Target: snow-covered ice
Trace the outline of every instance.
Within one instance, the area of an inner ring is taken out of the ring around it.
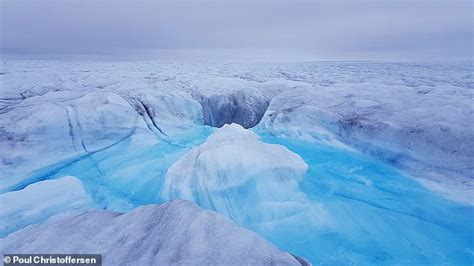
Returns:
[[[42,181],[32,184],[21,190],[0,194],[0,236],[4,236],[8,234],[31,224],[41,223],[51,217],[60,214],[79,212],[93,207],[93,202],[82,186],[81,181],[71,176],[67,176],[59,179]]]
[[[418,63],[346,62],[272,63],[211,63],[87,61],[20,61],[2,61],[0,75],[0,191],[3,198],[23,194],[33,188],[53,184],[65,176],[75,176],[85,189],[66,185],[75,191],[86,191],[95,207],[122,212],[130,211],[142,205],[160,203],[177,198],[186,198],[205,208],[221,212],[239,225],[254,231],[282,249],[321,263],[395,264],[402,262],[418,264],[473,264],[472,218],[474,214],[474,141],[474,83],[472,62]],[[30,219],[4,220],[9,233],[31,223],[46,221],[50,216],[40,212]],[[20,216],[36,209],[16,198],[8,209]],[[64,197],[59,197],[57,210],[69,205]]]
[[[300,156],[290,151],[282,145],[268,144],[260,141],[258,135],[237,124],[230,124],[222,127],[212,134],[204,143],[185,154],[170,167],[165,175],[161,195],[164,200],[176,198],[191,200],[205,208],[214,210],[225,214],[242,225],[248,225],[258,223],[275,224],[282,220],[288,219],[304,221],[309,224],[319,222],[325,219],[325,211],[312,205],[306,195],[300,191],[299,184],[308,168]]]
[[[406,87],[392,88],[385,84],[367,84],[363,82],[350,85],[335,85],[317,89],[307,86],[303,86],[283,92],[273,98],[258,128],[263,131],[309,141],[317,141],[337,145],[344,144],[377,157],[409,171],[420,178],[426,185],[430,181],[438,183],[437,190],[444,193],[450,198],[469,204],[474,202],[473,164],[474,128],[471,121],[474,116],[473,94],[471,89],[459,90],[451,85],[441,86],[437,84],[423,84]]]
[[[214,212],[202,210],[188,201],[176,200],[162,205],[148,205],[137,208],[128,213],[121,213],[106,211],[90,211],[74,216],[51,220],[45,224],[29,227],[13,234],[2,240],[1,252],[5,254],[12,253],[49,253],[102,254],[103,265],[302,265],[299,261],[289,253],[283,252],[254,233],[239,227],[226,218]]]

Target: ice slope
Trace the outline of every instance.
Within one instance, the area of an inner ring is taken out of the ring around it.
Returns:
[[[237,124],[225,125],[212,134],[204,143],[185,154],[170,167],[164,177],[164,183],[161,190],[161,196],[164,201],[176,198],[190,200],[205,208],[213,210],[226,215],[240,224],[248,227],[253,225],[264,224],[275,226],[281,220],[305,221],[309,224],[323,222],[326,217],[324,210],[311,203],[304,193],[300,192],[299,185],[308,167],[301,157],[280,145],[263,143],[256,134]]]
[[[273,203],[280,207],[283,197],[298,194],[297,204],[280,208],[251,209],[253,215],[233,219],[269,240],[280,248],[309,258],[314,262],[338,264],[473,264],[473,229],[472,142],[472,107],[474,80],[472,62],[422,63],[342,62],[222,64],[165,62],[58,61],[3,61],[0,74],[0,193],[20,190],[39,182],[71,175],[79,178],[95,204],[101,208],[123,212],[145,204],[164,202],[160,192],[165,182],[164,177],[170,167],[193,149],[197,149],[216,129],[205,125],[219,126],[225,123],[237,122],[247,127],[257,124],[252,130],[259,138],[256,145],[280,144],[302,159],[309,168],[305,175],[296,178],[298,187],[284,178],[279,184],[278,178],[260,179],[274,186],[257,190],[267,202],[272,190],[280,191]],[[233,191],[232,199],[246,198],[248,191],[226,186],[217,194],[198,193],[193,200],[205,194],[212,197],[201,203],[207,208],[209,201],[224,202]],[[298,215],[280,219],[292,211],[306,214],[311,205],[324,223],[310,226]],[[415,179],[443,194],[437,194],[420,186]],[[227,208],[219,208],[223,213],[228,215]]]
[[[5,170],[1,172],[10,178],[5,178],[1,183],[1,190],[6,191],[14,189],[20,189],[32,181],[25,180],[33,171],[52,164],[67,158],[72,158],[79,155],[89,156],[97,151],[116,145],[125,139],[135,134],[141,134],[144,141],[149,134],[144,124],[137,114],[126,101],[116,94],[94,91],[78,95],[67,94],[65,99],[56,94],[66,94],[62,92],[54,92],[47,96],[39,96],[23,100],[20,104],[9,106],[2,110],[1,142],[3,147],[0,152]]]
[[[281,251],[252,232],[241,228],[217,213],[203,210],[188,202],[177,200],[161,205],[149,205],[140,207],[128,213],[121,213],[106,211],[90,211],[79,215],[53,220],[43,225],[33,226],[13,234],[2,240],[1,253],[63,253],[102,254],[103,265],[302,265],[297,259],[288,253]]]
[[[96,153],[128,141],[132,142],[137,148],[145,148],[157,143],[169,143],[179,145],[179,138],[175,138],[181,133],[194,130],[191,125],[203,125],[201,105],[188,94],[170,89],[165,93],[159,90],[153,90],[147,83],[127,81],[123,84],[128,90],[122,91],[111,82],[110,89],[104,89],[105,85],[72,84],[68,83],[50,84],[37,91],[33,90],[42,85],[30,85],[34,88],[20,92],[12,90],[20,94],[19,98],[3,98],[7,104],[0,111],[0,144],[2,148],[0,152],[2,167],[1,174],[3,178],[0,187],[0,191],[20,189],[31,183],[39,181],[31,178],[36,171],[66,159],[73,161],[89,159]],[[13,76],[11,80],[2,81],[2,95],[8,96],[10,87],[27,85],[9,84],[22,81]]]
[[[337,265],[345,264],[368,265],[414,264],[419,265],[445,264],[462,265],[474,263],[474,243],[473,226],[474,208],[448,200],[428,190],[404,173],[379,160],[360,153],[331,145],[302,141],[274,136],[268,133],[261,136],[261,141],[283,145],[303,158],[310,168],[300,184],[300,190],[313,202],[317,203],[326,211],[327,223],[319,227],[308,227],[305,221],[292,222],[290,226],[271,230],[256,228],[251,228],[283,249],[307,258],[314,263]]]
[[[390,264],[399,262],[424,264],[437,263],[462,263],[472,260],[472,237],[463,234],[473,230],[471,221],[473,210],[456,206],[426,191],[414,181],[379,161],[368,158],[359,152],[325,142],[319,144],[298,141],[288,138],[276,137],[268,133],[261,136],[232,123],[218,129],[202,144],[185,154],[172,165],[164,177],[164,183],[161,191],[163,200],[181,198],[193,201],[202,207],[223,213],[239,224],[258,233],[284,249],[304,256],[314,262],[337,264],[351,263],[360,264]]]
[[[474,128],[471,121],[474,117],[474,93],[467,88],[461,95],[452,96],[457,92],[452,88],[439,88],[435,86],[428,89],[407,90],[406,88],[387,90],[386,85],[373,85],[369,87],[363,84],[348,86],[335,85],[328,88],[314,88],[303,86],[281,93],[273,98],[259,127],[260,131],[311,141],[323,142],[334,145],[344,144],[384,160],[396,166],[409,171],[426,185],[443,193],[449,198],[469,204],[474,202],[473,162],[474,136]]]
[[[0,238],[31,224],[41,223],[51,217],[59,214],[63,215],[69,213],[80,212],[95,207],[91,198],[86,192],[83,187],[80,180],[71,176],[67,176],[58,179],[42,181],[32,184],[21,190],[0,194]]]
[[[455,200],[470,203],[473,192],[472,171],[473,119],[473,62],[419,63],[348,62],[321,62],[292,64],[260,63],[222,64],[165,62],[44,61],[6,61],[2,63],[0,110],[0,141],[3,173],[11,177],[1,184],[2,192],[23,187],[32,181],[20,182],[35,171],[66,157],[70,158],[94,152],[118,143],[126,138],[137,135],[138,145],[146,139],[152,142],[161,139],[176,140],[181,131],[203,124],[218,126],[233,122],[249,127],[255,126],[266,112],[260,128],[277,134],[290,135],[308,140],[309,136],[336,143],[340,142],[408,170],[423,183]],[[49,154],[34,160],[35,154]]]
[[[444,191],[447,196],[466,203],[472,201],[472,153],[473,129],[471,123],[473,117],[472,62],[424,63],[324,62],[292,64],[223,64],[156,62],[5,61],[2,65],[1,84],[1,136],[3,172],[13,177],[2,183],[3,191],[24,186],[19,180],[31,174],[31,170],[41,168],[66,157],[70,158],[107,147],[138,133],[144,135],[136,138],[156,141],[153,135],[170,139],[184,129],[203,124],[218,126],[233,122],[249,127],[256,125],[269,105],[263,124],[264,130],[280,134],[315,136],[336,140],[409,170],[423,182]],[[38,153],[49,154],[35,160],[30,160]]]

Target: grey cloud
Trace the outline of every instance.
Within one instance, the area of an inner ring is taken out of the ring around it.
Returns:
[[[403,57],[415,59],[472,59],[473,33],[472,1],[333,1],[279,1],[275,2],[265,1],[206,1],[202,2],[180,1],[81,1],[75,0],[57,1],[39,0],[35,1],[15,0],[2,0],[2,33],[1,40],[3,54],[103,54],[117,56],[137,53],[141,51],[156,55],[165,50],[215,51],[219,50],[244,51],[258,55],[265,54],[298,54],[309,60],[320,59],[395,59]]]

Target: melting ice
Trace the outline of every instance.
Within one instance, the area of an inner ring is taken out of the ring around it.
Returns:
[[[176,65],[164,63],[117,63],[112,66],[102,62],[71,63],[50,61],[20,61],[5,63],[0,111],[1,201],[0,230],[3,237],[31,224],[40,224],[60,213],[77,213],[89,208],[133,213],[141,205],[179,199],[191,200],[201,207],[219,212],[238,224],[255,232],[280,248],[316,263],[343,264],[472,264],[474,251],[472,157],[474,130],[469,125],[473,117],[472,64],[453,63],[448,66],[432,64],[334,63],[236,65]]]

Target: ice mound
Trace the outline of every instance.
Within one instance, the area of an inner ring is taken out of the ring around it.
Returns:
[[[473,92],[466,91],[455,97],[448,96],[450,89],[442,86],[431,88],[426,92],[419,88],[392,88],[377,84],[352,84],[351,86],[339,85],[325,88],[321,87],[300,86],[294,89],[283,92],[273,98],[257,130],[273,134],[311,142],[315,141],[339,147],[351,147],[397,166],[420,178],[421,183],[432,189],[443,193],[447,198],[472,205],[474,187],[472,166],[474,142],[474,132],[470,122],[473,112],[472,102]]]
[[[93,203],[91,199],[84,189],[81,182],[76,178],[72,176],[67,176],[59,179],[42,181],[32,184],[21,190],[0,194],[0,236],[3,236],[31,224],[40,223],[55,215],[70,212],[84,210],[88,208],[92,208]]]
[[[8,191],[20,189],[29,184],[41,180],[27,180],[35,171],[66,159],[73,159],[83,156],[89,156],[98,151],[114,146],[136,135],[141,136],[141,143],[153,137],[139,117],[136,111],[120,96],[115,93],[98,90],[89,92],[51,92],[43,96],[33,96],[14,106],[7,107],[0,117],[0,155],[1,161],[5,166],[5,176],[0,185],[0,191]]]
[[[300,156],[290,151],[283,146],[261,142],[255,133],[236,124],[225,125],[208,138],[206,142],[192,150],[177,161],[170,167],[165,175],[161,195],[164,200],[180,198],[196,202],[199,206],[226,214],[230,218],[242,225],[249,225],[255,223],[273,222],[285,219],[295,218],[300,215],[309,215],[311,208],[309,201],[299,188],[299,183],[308,169],[307,165]]]
[[[82,157],[89,157],[95,153],[130,140],[134,146],[145,148],[162,141],[176,141],[181,131],[195,129],[191,126],[203,125],[201,105],[189,95],[183,92],[167,92],[151,90],[144,94],[143,88],[125,92],[102,89],[97,89],[89,91],[48,91],[43,94],[31,96],[16,104],[8,106],[1,110],[0,121],[0,164],[5,166],[1,173],[5,176],[0,184],[0,191],[4,192],[20,189],[29,184],[40,180],[27,180],[35,171],[67,159],[76,160]],[[139,83],[134,86],[144,86]],[[136,88],[131,85],[130,90]]]
[[[224,217],[216,213],[203,210],[189,202],[177,200],[161,205],[148,205],[137,208],[128,213],[121,213],[106,211],[92,211],[71,217],[52,220],[45,224],[30,227],[10,235],[2,240],[2,253],[99,253],[103,255],[103,265],[300,265],[299,261],[289,253],[283,252],[254,233],[239,227]]]

